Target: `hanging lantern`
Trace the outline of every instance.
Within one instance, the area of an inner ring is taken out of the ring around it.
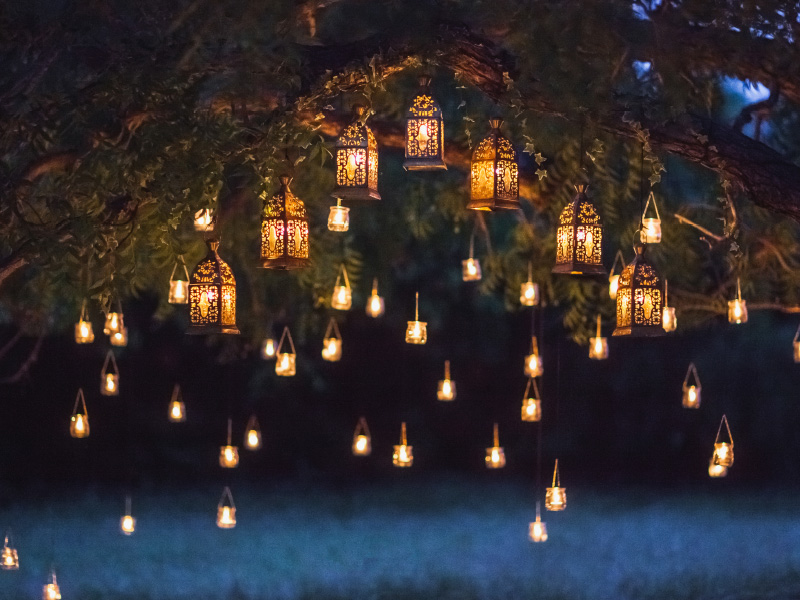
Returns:
[[[486,449],[485,463],[487,468],[492,469],[504,468],[506,462],[504,450],[499,444],[499,437],[498,424],[494,422],[493,433],[493,446]]]
[[[105,359],[101,372],[101,378],[100,393],[105,396],[115,396],[119,395],[119,370],[113,352],[109,350]],[[110,366],[111,371],[108,370]]]
[[[189,275],[186,265],[182,256],[179,256],[179,262],[175,263],[170,277],[169,286],[168,302],[171,304],[188,304],[188,291]],[[181,265],[186,279],[176,278],[175,274],[179,264]]]
[[[662,323],[663,329],[667,332],[675,331],[677,327],[677,320],[675,308],[668,306],[668,282],[665,278],[664,283],[664,304],[662,318]]]
[[[197,210],[194,216],[194,229],[199,232],[212,232],[215,227],[215,217],[213,209],[209,208]]]
[[[453,401],[456,397],[456,383],[450,379],[450,361],[446,360],[444,364],[444,379],[438,382],[437,395],[437,399],[441,401]]]
[[[709,464],[708,473],[710,477],[715,478],[721,478],[727,476],[728,468],[724,466],[714,463],[714,459],[712,458]]]
[[[540,503],[538,501],[536,507],[536,517],[535,521],[529,524],[529,538],[531,542],[539,543],[547,541],[548,537],[546,525],[545,523],[541,521],[540,510]]]
[[[261,350],[261,355],[264,360],[270,360],[276,358],[276,343],[273,337],[269,337],[264,340]]]
[[[521,413],[521,420],[527,422],[537,422],[541,420],[542,410],[541,400],[538,388],[535,379],[531,377],[528,380],[523,397]],[[530,397],[531,385],[533,386],[534,395]]]
[[[235,527],[236,523],[236,510],[230,489],[226,486],[223,491],[221,498],[218,504],[216,524],[219,528],[228,529]]]
[[[121,518],[120,527],[123,534],[129,536],[135,531],[136,519],[132,516],[131,505],[131,496],[126,496],[125,513]]]
[[[560,475],[558,469],[558,459],[556,459],[555,464],[552,487],[546,488],[546,493],[545,502],[546,510],[553,511],[561,511],[565,509],[567,501],[565,488],[560,486]]]
[[[469,254],[469,258],[462,261],[462,278],[465,282],[481,280],[482,274],[479,260],[474,258],[474,242],[475,232],[474,229],[470,239]]]
[[[746,301],[742,299],[741,292],[740,280],[737,276],[737,296],[735,299],[728,301],[728,322],[738,324],[746,323],[748,320],[748,313],[746,303]]]
[[[800,363],[800,326],[799,326],[794,337],[793,342],[793,358],[795,363]]]
[[[532,281],[532,263],[528,262],[528,281],[521,283],[520,296],[520,304],[529,307],[538,305],[540,300],[539,288],[538,284]]]
[[[662,235],[660,215],[659,215],[654,193],[651,191],[646,202],[642,216],[642,228],[640,234],[641,241],[646,244],[655,244],[660,243]],[[656,214],[655,218],[646,216],[651,201]]]
[[[118,347],[126,347],[128,342],[128,329],[124,325],[123,318],[120,313],[119,321],[120,327],[117,331],[113,332],[110,336],[110,341],[111,345]]]
[[[309,226],[306,209],[303,201],[296,197],[289,188],[291,178],[287,176],[280,176],[281,188],[269,201],[263,193],[264,200],[262,212],[261,239],[261,268],[286,270],[307,267],[310,262],[309,255]]]
[[[10,534],[6,532],[4,543],[0,557],[0,567],[3,570],[19,570],[19,560],[18,553],[11,543],[10,538]]]
[[[637,239],[634,247],[636,254],[633,260],[622,272],[620,276],[616,304],[616,316],[617,324],[612,336],[647,337],[664,335],[662,324],[662,296],[659,284],[659,277],[655,270],[644,258],[645,245]]]
[[[229,417],[228,421],[227,438],[227,444],[220,447],[219,462],[220,466],[224,468],[237,468],[239,461],[238,447],[232,445],[232,421]]]
[[[256,415],[251,415],[247,423],[245,433],[244,446],[249,450],[254,451],[260,449],[262,445],[262,435]]]
[[[605,275],[605,270],[602,264],[602,246],[603,226],[599,215],[586,193],[587,185],[575,185],[577,195],[561,212],[557,234],[556,262],[552,272],[556,274],[589,275]]]
[[[276,375],[281,376],[294,376],[296,373],[296,352],[291,334],[288,327],[285,327],[279,342],[277,350],[277,357],[275,369]],[[291,352],[281,352],[285,338],[288,340]]]
[[[61,600],[62,597],[58,583],[57,582],[55,570],[51,570],[49,582],[43,587],[43,600]]]
[[[470,201],[467,205],[467,209],[492,211],[506,209],[515,210],[520,208],[519,196],[518,166],[516,153],[510,141],[501,134],[502,119],[490,119],[491,133],[478,144],[472,156],[470,184]]]
[[[618,250],[609,276],[609,296],[612,300],[616,300],[618,289],[620,275],[615,273],[618,263],[621,270],[624,270],[626,265],[621,251]]]
[[[90,430],[87,410],[83,391],[79,388],[70,422],[70,435],[74,438],[85,438],[89,436]]]
[[[385,305],[384,300],[378,293],[378,282],[377,278],[374,278],[372,292],[368,300],[366,310],[367,315],[373,318],[377,318],[383,315],[385,311]]]
[[[532,336],[531,353],[525,356],[524,370],[524,374],[529,377],[540,377],[543,373],[543,366],[541,358],[539,354],[538,344],[536,336]]]
[[[334,362],[341,360],[342,350],[342,340],[338,325],[333,317],[331,319],[326,330],[323,341],[322,358],[327,361]]]
[[[429,76],[419,78],[420,88],[406,114],[405,162],[403,166],[406,170],[425,171],[435,171],[448,169],[443,159],[443,115],[439,105],[430,93],[429,87],[431,80]]]
[[[208,253],[192,272],[189,285],[189,307],[190,325],[186,333],[193,334],[215,333],[239,334],[236,324],[236,282],[230,267],[218,255],[219,240],[207,240]]]
[[[601,336],[601,317],[598,313],[597,318],[597,326],[596,337],[589,338],[589,358],[596,360],[604,360],[608,358],[609,352],[607,338]]]
[[[331,308],[338,310],[349,310],[352,305],[352,293],[345,265],[341,264],[341,269],[337,276],[334,287],[331,302]]]
[[[734,461],[734,446],[730,429],[726,416],[723,415],[714,444],[714,452],[712,457],[712,461],[715,465],[719,465],[727,468],[731,467]],[[720,438],[723,423],[727,429],[728,442],[721,442]]]
[[[416,291],[415,320],[407,322],[407,328],[405,336],[406,343],[413,344],[425,344],[427,341],[427,322],[423,322],[419,321],[419,293]]]
[[[690,363],[682,388],[682,406],[685,408],[700,408],[701,402],[701,386],[696,368],[694,363]],[[689,383],[691,378],[693,378],[693,383]]]
[[[352,446],[352,453],[356,456],[367,456],[371,454],[371,438],[365,417],[360,417],[360,418],[355,429]]]
[[[336,142],[336,182],[337,186],[332,193],[333,197],[356,200],[381,200],[378,190],[378,154],[377,143],[371,130],[364,122],[365,107],[360,105],[354,105],[355,116],[354,121],[346,127]]]
[[[393,461],[394,466],[401,467],[410,467],[413,462],[413,447],[407,444],[406,431],[406,423],[402,421],[401,430],[401,443],[394,446]]]
[[[174,387],[169,405],[169,420],[172,422],[185,422],[186,418],[185,409],[185,405],[182,399],[182,394],[179,385],[176,383]]]
[[[87,344],[94,341],[94,336],[92,324],[88,319],[88,315],[86,305],[87,301],[83,299],[79,320],[74,327],[74,335],[76,343],[81,344]]]
[[[107,313],[104,326],[104,334],[110,336],[120,331],[123,326],[122,321],[122,316],[121,305],[118,311],[112,311]]]
[[[341,198],[337,198],[337,203],[335,206],[331,206],[330,209],[327,226],[330,231],[339,232],[346,232],[349,228],[349,213],[350,209],[341,205]]]

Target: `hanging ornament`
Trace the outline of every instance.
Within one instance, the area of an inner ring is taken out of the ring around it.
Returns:
[[[236,324],[236,282],[230,267],[218,255],[219,241],[212,239],[207,241],[208,253],[191,274],[189,286],[189,307],[190,325],[186,333],[193,334],[219,333],[228,334],[239,334]]]
[[[521,420],[527,422],[537,422],[541,420],[542,412],[542,408],[540,394],[535,379],[531,377],[528,380],[523,397],[521,412]],[[531,385],[533,388],[533,396],[530,395]]]
[[[239,461],[238,447],[232,445],[232,421],[229,417],[228,421],[227,438],[227,444],[220,447],[219,460],[220,466],[224,468],[237,468]]]
[[[520,296],[520,304],[529,307],[538,305],[540,300],[539,285],[532,281],[532,263],[528,262],[528,281],[521,283]]]
[[[795,363],[800,363],[800,327],[799,325],[793,340],[793,358]]]
[[[119,395],[119,370],[113,352],[109,350],[105,359],[101,372],[101,378],[100,393],[105,396],[115,396]],[[110,366],[111,371],[108,370]]]
[[[565,488],[560,486],[560,475],[558,469],[558,459],[556,459],[555,464],[552,487],[546,488],[545,506],[547,511],[561,511],[565,509],[567,501]]]
[[[405,336],[406,343],[413,344],[425,344],[427,341],[427,322],[423,322],[419,321],[419,293],[416,291],[415,320],[407,322],[407,328]]]
[[[334,318],[331,318],[326,330],[323,341],[322,358],[327,361],[335,362],[340,360],[342,355],[342,338],[337,324]]]
[[[341,198],[337,198],[337,203],[335,206],[331,206],[330,209],[327,225],[330,231],[339,232],[346,232],[349,228],[349,213],[350,209],[341,205]]]
[[[437,395],[437,399],[441,401],[453,401],[456,397],[456,383],[450,379],[450,361],[446,360],[444,364],[444,379],[438,382]]]
[[[616,302],[616,327],[612,336],[645,337],[659,336],[664,334],[662,323],[662,297],[659,277],[655,270],[644,258],[645,245],[637,237],[634,247],[636,255],[631,263],[621,272]]]
[[[275,369],[276,375],[281,376],[294,376],[296,373],[296,352],[292,337],[288,327],[286,325],[280,339],[277,350],[277,357]],[[292,352],[281,352],[285,338],[288,339],[288,343]]]
[[[474,242],[475,232],[474,229],[470,239],[469,254],[469,258],[462,261],[462,279],[466,282],[481,280],[482,276],[481,268],[479,260],[474,258]]]
[[[49,581],[43,588],[43,600],[61,600],[62,597],[59,586],[57,582],[55,570],[53,569],[50,573],[50,577]]]
[[[661,228],[661,222],[654,194],[651,190],[647,199],[642,216],[642,228],[640,234],[641,241],[646,244],[656,244],[661,242],[662,233]],[[650,205],[651,201],[656,214],[655,218],[646,216],[648,208]]]
[[[367,302],[366,311],[367,315],[373,318],[377,318],[383,315],[385,311],[385,305],[384,300],[378,293],[378,282],[377,278],[374,278],[372,292]]]
[[[17,550],[12,545],[10,537],[10,533],[6,532],[5,539],[0,558],[0,567],[3,570],[19,570],[19,559]]]
[[[663,329],[667,332],[676,331],[677,325],[676,308],[668,306],[668,282],[665,278],[664,283],[664,304],[662,316],[662,323]]]
[[[406,428],[406,423],[402,421],[401,428],[401,443],[394,446],[393,461],[394,466],[401,467],[410,467],[413,462],[413,446],[407,445]]]
[[[271,337],[267,337],[262,344],[261,351],[261,355],[264,360],[273,360],[276,356],[276,341]]]
[[[690,363],[685,379],[682,386],[682,406],[685,408],[700,408],[701,402],[701,386],[698,374],[694,363]],[[693,383],[689,383],[693,377]]]
[[[588,276],[605,275],[606,272],[602,264],[602,247],[603,227],[601,219],[594,206],[586,194],[587,185],[576,185],[577,196],[561,211],[557,233],[556,261],[551,273],[558,274],[584,275]]]
[[[494,422],[493,431],[493,446],[486,449],[485,463],[487,468],[492,469],[504,468],[506,462],[504,450],[499,444],[499,437],[498,424]]]
[[[524,374],[529,377],[540,377],[543,373],[543,367],[542,360],[539,354],[538,344],[536,336],[532,336],[531,353],[525,356],[524,370]]]
[[[360,417],[360,418],[355,429],[352,446],[352,453],[356,456],[367,456],[371,454],[371,438],[365,417]]]
[[[200,232],[212,232],[215,227],[215,217],[214,210],[210,208],[197,210],[194,216],[194,230]]]
[[[725,415],[723,415],[715,440],[714,447],[714,452],[712,456],[712,461],[715,465],[719,465],[727,468],[731,467],[734,461],[734,445],[728,421]],[[721,442],[720,438],[723,423],[727,431],[728,442]]]
[[[88,319],[88,314],[86,305],[87,301],[83,299],[79,320],[74,327],[74,335],[76,343],[81,344],[87,344],[94,341],[94,336],[92,324]]]
[[[254,451],[260,449],[262,445],[262,435],[256,415],[251,415],[246,426],[245,433],[244,446],[249,450]]]
[[[235,527],[236,523],[236,510],[230,489],[226,486],[223,491],[222,495],[218,504],[216,524],[219,528],[228,529]]]
[[[331,304],[331,308],[338,310],[349,310],[352,305],[352,293],[345,265],[343,263],[336,279],[332,295]]]
[[[186,418],[185,405],[182,399],[182,395],[179,384],[175,383],[169,405],[169,420],[172,422],[185,422]]]
[[[403,166],[406,170],[423,171],[435,171],[448,169],[443,159],[443,116],[440,106],[431,95],[429,89],[431,78],[424,76],[419,79],[420,89],[407,112],[406,117],[405,161]]]
[[[540,510],[540,504],[537,500],[536,507],[536,517],[535,521],[529,524],[529,538],[531,542],[539,543],[547,541],[548,537],[546,525],[545,523],[541,521]]]
[[[83,391],[79,388],[70,422],[70,435],[74,438],[85,438],[89,436],[90,430],[87,410]],[[80,411],[82,407],[82,413]]]
[[[183,256],[179,256],[179,261],[175,263],[170,277],[169,286],[168,302],[171,304],[188,304],[188,289],[189,277],[188,270],[184,261]],[[186,279],[176,278],[176,271],[180,264]]]
[[[620,275],[615,273],[618,263],[621,270],[624,270],[626,265],[621,250],[618,250],[609,276],[609,296],[612,300],[616,300],[617,296]]]
[[[727,476],[728,468],[724,466],[719,464],[715,464],[713,456],[709,463],[708,473],[710,477],[715,478],[719,478]]]
[[[607,338],[601,336],[601,315],[597,314],[597,324],[596,337],[589,337],[589,358],[596,360],[604,360],[608,358],[609,354],[608,343]]]
[[[104,328],[104,334],[111,336],[121,330],[123,326],[122,319],[123,314],[121,309],[121,305],[118,301],[118,311],[112,311],[107,313]]]
[[[520,208],[519,196],[518,166],[516,153],[510,141],[501,134],[502,119],[490,119],[491,133],[478,144],[472,156],[470,184],[470,201],[467,205],[468,209],[489,211],[509,209],[515,210]]]
[[[735,299],[728,301],[728,322],[738,324],[746,323],[748,320],[748,313],[746,303],[746,301],[742,299],[741,292],[740,280],[737,276],[737,296]]]
[[[354,105],[355,117],[353,123],[346,127],[336,142],[336,187],[331,196],[355,200],[381,200],[378,190],[378,154],[377,143],[371,130],[365,123],[365,116],[366,108],[361,105]]]
[[[121,518],[120,527],[123,534],[129,536],[135,531],[136,519],[132,516],[131,503],[131,497],[126,495],[125,514]]]
[[[292,179],[287,176],[280,176],[281,187],[271,199],[267,199],[266,194],[262,194],[263,201],[261,232],[261,267],[271,269],[286,270],[307,267],[310,262],[309,255],[309,226],[306,208],[302,200],[295,196],[288,187]]]

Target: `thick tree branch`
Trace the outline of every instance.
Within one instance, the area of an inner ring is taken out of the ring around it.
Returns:
[[[40,334],[31,350],[26,358],[16,371],[14,374],[0,380],[0,384],[12,384],[17,383],[29,374],[30,370],[37,361],[38,357],[44,338],[44,334]]]

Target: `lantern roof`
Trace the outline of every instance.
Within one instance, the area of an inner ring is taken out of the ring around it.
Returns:
[[[588,186],[581,184],[575,186],[577,194],[570,203],[568,203],[562,211],[559,218],[559,225],[602,225],[602,221],[593,204],[586,193]]]
[[[235,279],[231,270],[227,263],[222,260],[217,252],[219,245],[219,241],[215,239],[206,240],[208,251],[206,256],[197,266],[193,271],[191,277],[191,283],[197,284],[228,285],[235,285]]]
[[[637,238],[634,244],[635,256],[631,263],[625,267],[620,275],[619,283],[619,287],[657,287],[660,282],[660,278],[653,267],[647,261],[644,255],[646,248],[646,244],[642,242]]]
[[[406,119],[431,118],[442,119],[442,111],[440,106],[430,93],[429,87],[431,79],[428,77],[420,77],[420,89],[406,113]]]
[[[342,147],[352,147],[373,148],[377,146],[376,140],[372,131],[364,122],[365,107],[361,105],[355,105],[354,108],[355,117],[352,123],[345,128],[336,141],[335,145],[337,148]]]
[[[500,128],[503,121],[499,118],[494,118],[490,120],[491,131],[478,145],[473,153],[472,161],[480,161],[501,159],[517,162],[517,156],[513,146],[509,140],[501,133]]]
[[[269,199],[266,199],[263,209],[263,216],[267,218],[292,218],[307,219],[307,212],[304,203],[292,193],[289,187],[291,181],[291,177],[284,175],[280,177],[281,188]]]
[[[618,324],[612,335],[617,336],[648,337],[660,336],[665,334],[661,318],[661,313],[663,305],[663,298],[660,293],[661,285],[661,280],[655,269],[645,258],[646,245],[636,234],[634,245],[635,257],[623,270],[620,275],[617,299],[618,313]],[[619,303],[624,289],[630,289],[629,301],[631,305],[630,309],[630,323],[620,325],[619,318]],[[641,308],[643,312],[639,315],[637,306],[643,296],[645,301]],[[642,291],[637,295],[637,289]],[[657,294],[651,291],[657,289]],[[649,304],[647,299],[652,299]]]

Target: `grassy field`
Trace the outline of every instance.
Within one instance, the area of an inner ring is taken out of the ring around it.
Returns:
[[[13,528],[23,567],[17,572],[0,572],[0,600],[39,599],[49,564],[55,561],[64,600],[281,599],[331,600],[336,599],[595,599],[800,599],[800,505],[793,493],[693,492],[605,491],[571,488],[566,512],[544,514],[551,539],[537,546],[527,541],[527,525],[535,513],[529,486],[451,481],[447,482],[330,489],[265,489],[260,491],[232,488],[238,509],[238,527],[222,531],[213,524],[220,489],[137,494],[133,501],[138,530],[129,539],[118,531],[122,499],[96,494],[37,501],[33,495],[0,511],[0,526]]]

